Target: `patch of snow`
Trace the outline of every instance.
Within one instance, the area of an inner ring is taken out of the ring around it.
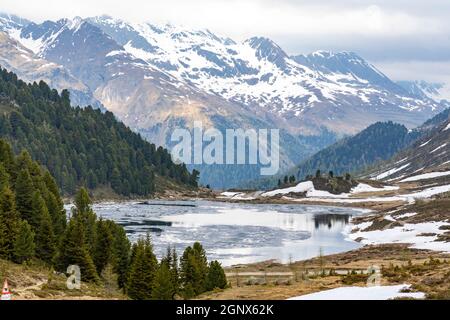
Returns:
[[[431,139],[426,142],[420,145],[419,148],[422,147],[427,146],[425,145],[429,144],[430,141],[431,143]]]
[[[450,252],[450,243],[442,242],[437,242],[437,236],[423,236],[420,234],[434,234],[439,235],[445,233],[446,231],[439,228],[443,226],[449,226],[450,223],[444,222],[425,222],[427,223],[412,224],[408,224],[390,229],[369,231],[359,231],[348,234],[348,239],[354,241],[357,239],[362,239],[360,243],[367,245],[394,243],[402,243],[411,244],[413,248],[431,250],[437,251]]]
[[[407,213],[400,215],[396,216],[396,219],[402,219],[412,217],[417,215],[419,213]]]
[[[445,171],[447,172],[433,172],[419,175],[411,177],[405,179],[400,181],[401,182],[410,182],[428,179],[445,176],[450,175],[450,171]]]
[[[17,29],[15,29],[9,32],[10,36],[16,40],[25,47],[30,50],[35,54],[39,54],[44,46],[44,42],[43,37],[36,39],[34,39],[30,36],[29,38],[25,38],[21,37],[21,31]]]
[[[438,147],[432,151],[430,152],[433,153],[443,148],[448,144],[446,143],[444,143],[444,144]]]
[[[382,188],[377,188],[366,184],[360,183],[359,185],[351,190],[351,193],[354,194],[369,192],[391,191],[397,190],[400,188],[397,186],[385,186]]]
[[[387,171],[383,173],[382,173],[375,177],[376,180],[381,180],[390,176],[397,172],[398,172],[406,168],[411,164],[409,163],[405,165],[398,168],[395,168]]]
[[[384,219],[392,222],[396,222],[397,220],[390,215],[386,215],[385,217],[384,215]]]
[[[373,221],[368,221],[370,222],[365,222],[352,226],[352,230],[360,230],[362,231],[372,226],[373,225]]]
[[[228,197],[232,197],[237,195],[241,193],[239,192],[224,192],[220,194],[223,196]]]
[[[446,131],[450,129],[450,123],[449,123],[443,131]]]
[[[405,158],[404,158],[396,162],[395,164],[399,164],[407,160],[409,158],[407,157]]]
[[[107,54],[106,53],[106,57],[110,57],[113,56],[126,54],[126,52],[122,50],[116,50],[112,51]]]
[[[279,195],[285,195],[291,193],[302,193],[314,190],[314,186],[312,182],[310,181],[305,181],[307,182],[302,182],[297,185],[298,186],[288,188],[280,189],[273,190],[262,194],[263,197],[273,197]]]
[[[444,193],[450,191],[450,185],[439,186],[433,187],[414,193],[383,197],[352,198],[348,198],[348,194],[340,195],[333,195],[333,197],[322,197],[318,196],[314,198],[295,199],[296,202],[303,201],[314,201],[334,203],[355,203],[378,202],[392,202],[401,201],[410,203],[414,203],[415,199],[421,199],[430,198],[436,195]]]
[[[421,292],[401,292],[409,288],[412,286],[405,284],[400,285],[390,286],[353,287],[344,287],[328,290],[306,295],[291,298],[288,300],[386,300],[398,298],[406,298],[423,299],[425,298],[425,294]]]

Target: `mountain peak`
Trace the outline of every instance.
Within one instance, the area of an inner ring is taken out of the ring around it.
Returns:
[[[277,65],[278,67],[283,68],[285,67],[285,60],[289,57],[283,50],[283,49],[270,39],[265,37],[253,37],[243,42],[248,45],[255,50],[257,59],[265,59]]]

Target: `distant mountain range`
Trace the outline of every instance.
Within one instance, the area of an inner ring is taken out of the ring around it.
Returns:
[[[413,129],[445,108],[447,102],[438,100],[439,92],[444,86],[427,91],[424,86],[418,86],[420,92],[408,84],[393,82],[375,67],[353,52],[336,53],[320,51],[306,55],[291,56],[271,40],[263,37],[254,37],[240,43],[218,36],[207,30],[193,30],[171,25],[160,26],[147,23],[131,23],[106,16],[66,19],[37,24],[15,16],[0,15],[0,65],[17,72],[23,78],[30,81],[43,78],[56,88],[69,87],[76,104],[102,106],[116,115],[119,119],[151,141],[171,148],[169,137],[174,128],[181,127],[192,128],[194,121],[202,121],[205,127],[213,126],[223,131],[228,128],[281,128],[282,170],[288,169],[343,136],[355,134],[375,122],[391,120]],[[245,181],[258,178],[259,168],[228,166],[200,167],[202,183],[221,188],[235,187]],[[233,177],[232,181],[224,182],[223,174]]]

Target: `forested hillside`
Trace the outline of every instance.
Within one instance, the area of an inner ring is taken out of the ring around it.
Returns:
[[[321,170],[325,172],[332,171],[336,174],[342,174],[359,170],[378,161],[389,159],[396,153],[406,147],[418,138],[420,133],[415,131],[409,132],[405,126],[389,122],[383,123],[379,122],[369,127],[353,137],[346,138],[323,150],[299,165],[297,172],[299,179],[304,179],[307,175],[314,174],[317,170]]]
[[[0,69],[0,136],[6,139],[12,144],[14,151],[18,152],[23,149],[27,149],[33,158],[48,168],[65,194],[73,194],[78,186],[86,186],[92,189],[102,186],[110,187],[118,194],[126,196],[135,195],[144,196],[155,192],[155,177],[159,176],[190,187],[197,187],[198,173],[190,174],[184,164],[174,164],[167,150],[147,142],[120,122],[119,123],[111,112],[102,113],[89,107],[85,108],[72,108],[68,91],[64,90],[60,94],[43,82],[28,84],[18,79],[16,75],[4,69]]]
[[[75,198],[74,205],[68,218],[58,188],[50,173],[43,170],[37,162],[33,161],[27,151],[21,152],[19,156],[15,156],[10,145],[0,138],[0,259],[30,266],[43,265],[62,273],[68,272],[68,266],[78,266],[80,270],[80,281],[101,284],[108,281],[104,275],[113,272],[117,288],[133,299],[140,300],[154,299],[171,300],[177,295],[187,298],[192,298],[204,292],[227,286],[226,276],[220,264],[216,261],[208,262],[205,251],[199,242],[187,248],[179,260],[176,251],[169,248],[167,255],[159,263],[154,253],[150,238],[140,240],[131,246],[123,227],[110,220],[105,220],[97,217],[86,189],[81,188]],[[52,281],[48,280],[47,286],[52,286]]]

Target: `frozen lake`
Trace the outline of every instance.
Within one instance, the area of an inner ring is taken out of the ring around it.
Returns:
[[[157,256],[163,254],[169,245],[176,247],[179,252],[196,241],[201,242],[207,251],[209,259],[219,260],[225,266],[276,259],[285,262],[305,259],[317,256],[321,249],[324,254],[338,253],[361,247],[358,243],[348,241],[343,233],[352,216],[364,214],[362,210],[346,208],[298,205],[275,205],[237,204],[203,201],[179,202],[164,202],[152,201],[145,205],[134,202],[124,203],[103,203],[94,205],[94,209],[98,216],[115,221],[124,226],[131,240],[134,241],[150,231]]]

